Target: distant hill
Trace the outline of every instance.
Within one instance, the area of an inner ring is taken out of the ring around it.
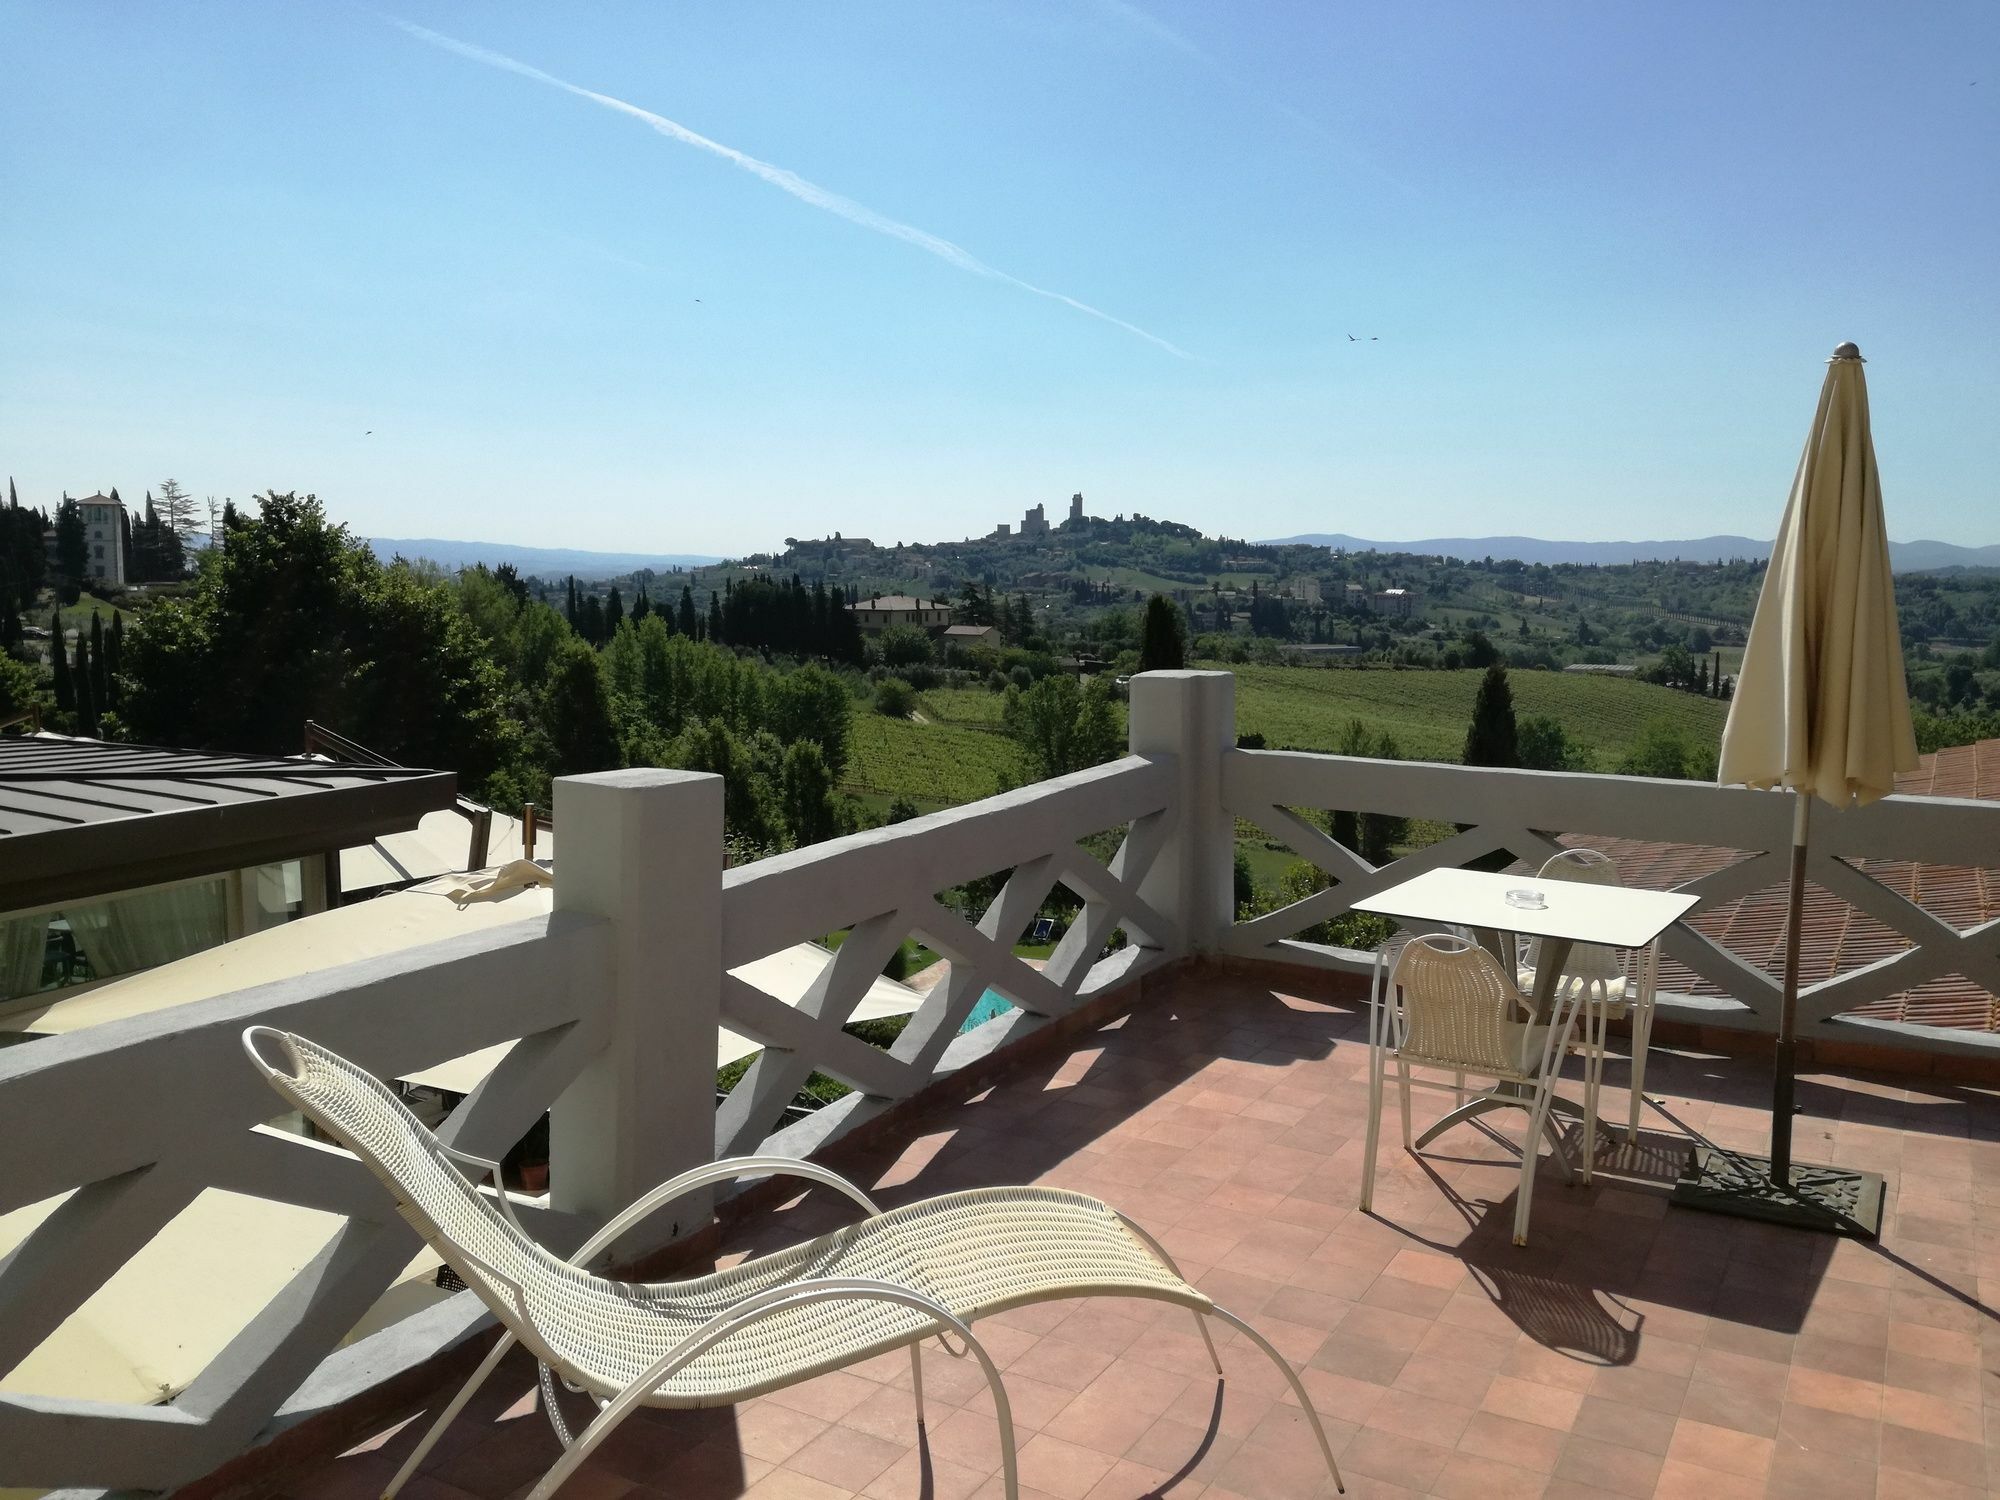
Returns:
[[[1272,540],[1264,545],[1315,545],[1350,551],[1397,552],[1473,559],[1490,557],[1537,563],[1619,564],[1640,561],[1716,562],[1767,557],[1772,543],[1742,536],[1721,535],[1675,541],[1587,542],[1549,540],[1520,536],[1433,538],[1402,542],[1373,541],[1342,534],[1305,534]],[[1898,571],[1925,571],[1956,567],[2000,567],[2000,545],[1969,547],[1929,540],[1890,543],[1892,566]]]
[[[406,539],[368,538],[369,546],[383,561],[398,555],[412,559],[427,559],[453,571],[482,563],[492,567],[510,563],[522,576],[562,577],[571,574],[591,580],[621,576],[646,567],[659,572],[714,564],[723,560],[709,555],[623,553],[520,546],[496,543],[425,538]]]

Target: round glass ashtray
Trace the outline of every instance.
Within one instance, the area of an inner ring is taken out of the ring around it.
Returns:
[[[1541,910],[1547,907],[1547,899],[1542,892],[1528,888],[1512,888],[1505,892],[1504,899],[1510,906],[1527,910]]]

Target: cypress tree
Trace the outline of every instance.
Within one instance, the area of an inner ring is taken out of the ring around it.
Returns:
[[[76,730],[82,735],[95,735],[97,727],[98,702],[93,689],[92,668],[89,647],[89,637],[79,630],[71,673],[75,705]]]
[[[678,633],[691,639],[699,639],[700,625],[692,595],[691,586],[684,584],[675,620]]]
[[[1154,593],[1148,602],[1144,618],[1139,671],[1177,670],[1185,667],[1186,649],[1185,630],[1179,609],[1162,594]]]
[[[637,596],[630,613],[630,618],[635,626],[644,621],[651,612],[651,605],[646,586],[641,583]]]
[[[90,635],[90,655],[92,698],[96,709],[100,712],[109,707],[109,690],[105,652],[105,640],[102,615],[93,611]]]
[[[706,639],[715,644],[723,644],[726,640],[726,635],[722,597],[720,593],[712,591],[710,595],[706,631]]]
[[[114,616],[108,643],[109,655],[106,670],[106,677],[110,687],[114,707],[119,696],[118,678],[121,669],[124,650],[123,614]]]
[[[1518,765],[1517,728],[1506,667],[1498,661],[1488,666],[1480,687],[1464,746],[1463,761],[1468,766],[1511,767]]]
[[[68,658],[64,648],[60,614],[59,610],[52,613],[50,621],[51,646],[50,657],[53,690],[57,709],[62,712],[72,712],[76,705]]]
[[[603,633],[606,640],[614,636],[619,625],[625,617],[625,610],[619,590],[614,585],[610,590],[604,610],[604,620]]]

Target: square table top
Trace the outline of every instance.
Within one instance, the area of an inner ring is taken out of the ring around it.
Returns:
[[[1412,921],[1448,924],[1627,948],[1643,948],[1699,902],[1697,896],[1507,874],[1443,868],[1432,869],[1354,903],[1354,909]],[[1531,890],[1543,895],[1546,905],[1539,909],[1515,906],[1505,899],[1508,891]]]

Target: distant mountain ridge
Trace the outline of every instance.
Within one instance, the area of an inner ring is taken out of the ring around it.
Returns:
[[[711,555],[604,552],[428,538],[404,539],[368,538],[368,546],[384,561],[399,555],[412,560],[426,559],[453,571],[483,563],[492,568],[509,563],[523,576],[561,577],[571,574],[593,580],[621,576],[645,567],[658,571],[713,565],[724,560]]]
[[[1617,564],[1644,561],[1714,562],[1768,557],[1772,542],[1735,535],[1718,535],[1684,540],[1591,542],[1551,540],[1520,536],[1433,538],[1402,542],[1373,541],[1344,534],[1315,533],[1274,539],[1259,545],[1314,545],[1350,551],[1398,552],[1472,559],[1491,557],[1539,563]],[[1970,547],[1930,540],[1890,543],[1892,567],[1899,572],[1928,571],[1957,567],[2000,568],[2000,545]]]

